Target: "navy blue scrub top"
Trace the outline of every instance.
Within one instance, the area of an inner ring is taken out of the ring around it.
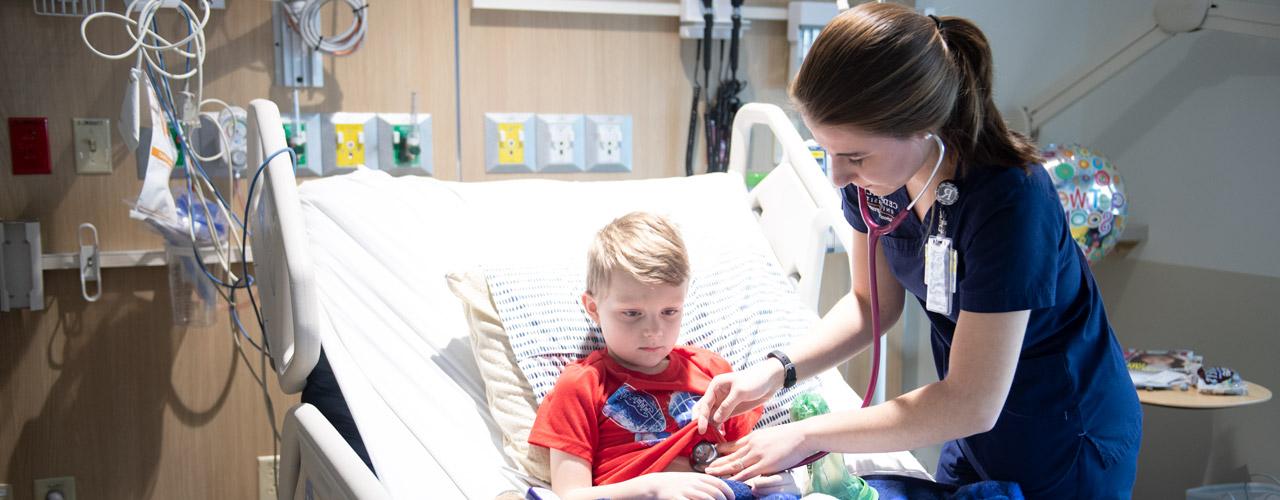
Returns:
[[[988,313],[1030,310],[1030,316],[1013,382],[1000,417],[991,431],[962,439],[960,445],[983,479],[1018,481],[1028,494],[1052,490],[1069,473],[1084,479],[1091,475],[1074,469],[1081,452],[1098,453],[1094,462],[1108,469],[1119,461],[1135,461],[1141,433],[1141,410],[1118,343],[1106,317],[1102,300],[1084,254],[1073,240],[1051,179],[1040,165],[1027,168],[971,167],[962,179],[953,180],[959,189],[959,200],[950,207],[935,203],[923,222],[912,213],[899,228],[879,240],[884,254],[895,278],[925,306],[926,289],[923,276],[924,243],[929,236],[937,233],[939,210],[945,211],[947,233],[958,253],[957,285],[950,317],[927,311],[932,327],[931,342],[938,378],[946,378],[951,344],[960,310]],[[884,224],[910,203],[905,188],[883,198],[868,193],[869,215]],[[856,187],[843,188],[844,215],[858,232],[868,231],[858,210]]]

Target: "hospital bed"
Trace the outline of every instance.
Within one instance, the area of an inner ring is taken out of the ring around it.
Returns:
[[[462,183],[415,177],[394,177],[369,169],[297,185],[288,157],[280,154],[269,163],[258,182],[261,199],[250,219],[261,314],[279,384],[287,394],[301,391],[323,348],[376,470],[371,472],[325,417],[309,404],[296,405],[284,418],[278,480],[280,498],[493,498],[501,492],[542,484],[503,452],[503,435],[486,402],[485,385],[472,350],[464,306],[447,287],[445,274],[495,263],[535,265],[583,255],[593,231],[620,214],[640,208],[670,215],[682,226],[692,255],[715,259],[714,246],[763,245],[815,319],[824,257],[833,235],[847,249],[852,230],[842,218],[838,198],[788,118],[774,105],[744,105],[734,122],[730,172],[669,179],[584,182],[532,180]],[[272,152],[287,148],[277,105],[262,99],[252,101],[250,113],[250,165],[259,164]],[[782,161],[750,192],[743,184],[751,128],[764,125],[783,146]],[[846,456],[855,472],[929,476],[909,452]],[[835,370],[821,375],[822,392],[834,409],[857,407],[859,399]]]

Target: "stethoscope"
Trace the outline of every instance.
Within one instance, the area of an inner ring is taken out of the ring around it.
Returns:
[[[932,184],[945,157],[946,147],[938,135],[930,133],[928,137],[934,139],[939,148],[938,158],[923,188],[916,195],[905,209],[899,212],[886,224],[881,225],[876,223],[871,216],[868,205],[866,191],[861,187],[857,187],[858,204],[861,217],[868,229],[868,266],[870,287],[873,335],[873,358],[869,384],[861,405],[865,408],[870,405],[878,380],[882,330],[880,325],[878,292],[876,273],[877,265],[876,252],[879,239],[899,227],[919,200]],[[712,462],[719,457],[714,444],[704,441],[694,447],[691,463],[694,470],[701,472]],[[821,451],[810,456],[787,469],[808,465],[826,456],[829,452]]]
[[[929,137],[934,139],[939,149],[938,158],[925,185],[916,195],[905,209],[900,211],[886,224],[876,224],[869,210],[866,191],[861,187],[857,187],[858,204],[861,217],[868,229],[868,273],[870,288],[871,312],[873,332],[873,351],[872,364],[868,388],[864,395],[862,406],[864,408],[870,405],[878,380],[881,345],[881,330],[877,281],[877,245],[881,237],[897,229],[911,212],[913,207],[928,190],[937,174],[945,157],[946,147],[938,135],[930,133]]]

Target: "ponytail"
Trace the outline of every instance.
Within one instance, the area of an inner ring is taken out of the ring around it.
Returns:
[[[994,102],[993,95],[993,68],[990,48],[987,40],[979,28],[966,18],[946,17],[938,20],[937,25],[951,60],[959,74],[957,98],[949,117],[940,132],[957,153],[958,165],[982,165],[1019,166],[1040,161],[1038,149],[1027,137],[1008,129]]]

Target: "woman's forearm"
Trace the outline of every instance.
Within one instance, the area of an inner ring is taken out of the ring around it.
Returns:
[[[989,430],[990,426],[973,399],[966,397],[966,392],[943,380],[924,386],[885,403],[866,408],[836,412],[815,417],[793,424],[805,437],[805,446],[815,451],[827,451],[845,453],[871,453],[903,451],[969,436]]]

